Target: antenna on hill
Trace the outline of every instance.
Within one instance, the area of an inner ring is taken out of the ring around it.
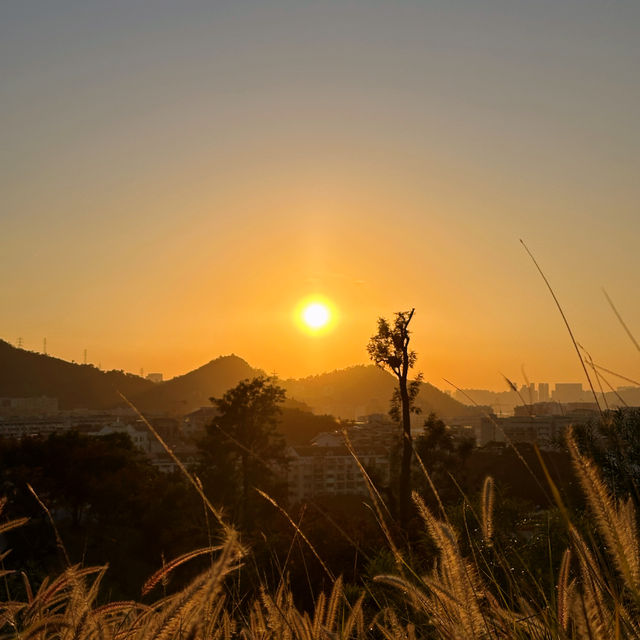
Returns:
[[[83,362],[85,366],[87,363],[87,350],[85,347],[84,351],[84,355]]]
[[[47,355],[47,341],[46,336],[43,340],[43,354],[46,355]]]
[[[18,337],[17,343],[17,347],[21,349],[22,349],[23,345],[23,341],[22,337]]]

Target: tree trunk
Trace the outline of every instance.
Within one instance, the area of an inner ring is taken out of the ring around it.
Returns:
[[[399,384],[402,409],[402,456],[399,492],[400,523],[403,529],[405,529],[408,521],[411,503],[411,463],[413,451],[410,418],[410,401],[407,386],[407,380],[406,377],[399,379]]]

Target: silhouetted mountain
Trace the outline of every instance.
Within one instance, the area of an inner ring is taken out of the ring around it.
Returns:
[[[45,396],[58,398],[60,409],[86,408],[91,409],[100,409],[112,406],[121,401],[118,390],[128,397],[136,395],[153,386],[151,382],[137,376],[119,371],[104,372],[91,365],[80,365],[49,356],[17,348],[0,339],[0,397],[22,397]]]
[[[210,406],[210,397],[219,397],[242,380],[260,375],[265,375],[263,371],[253,368],[243,359],[235,355],[220,357],[184,375],[173,378],[163,383],[157,384],[143,393],[131,398],[136,407],[142,411],[157,413],[168,413],[178,415],[183,415],[203,406]]]
[[[290,379],[283,382],[288,395],[311,406],[316,413],[324,413],[347,419],[373,413],[388,413],[392,395],[397,382],[393,375],[374,366],[360,365],[332,372],[300,379]],[[416,403],[425,415],[431,412],[448,417],[456,416],[477,415],[477,410],[462,404],[429,383],[423,383]]]
[[[210,397],[218,397],[242,380],[265,374],[236,355],[220,357],[184,375],[156,384],[134,375],[118,371],[103,372],[93,366],[70,363],[60,359],[16,348],[0,339],[0,397],[50,396],[58,398],[60,408],[106,408],[123,404],[118,392],[122,393],[144,412],[183,415],[202,406],[210,406]],[[387,412],[396,382],[394,376],[372,365],[368,366],[361,365],[305,378],[280,381],[287,391],[287,407],[301,411],[310,410],[317,414],[329,414],[342,418],[351,419],[361,415]],[[477,411],[458,402],[428,383],[423,383],[417,402],[425,415],[432,411],[441,416],[475,415]]]

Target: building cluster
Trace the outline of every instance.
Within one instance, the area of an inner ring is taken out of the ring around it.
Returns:
[[[144,453],[155,467],[164,472],[177,471],[177,465],[151,430],[156,432],[186,466],[196,464],[198,457],[197,442],[216,415],[215,407],[203,407],[186,415],[182,419],[158,416],[149,418],[152,429],[132,410],[125,408],[108,411],[86,410],[60,411],[56,399],[42,398],[0,398],[0,438],[26,438],[73,431],[96,437],[117,433],[126,434],[137,449]],[[286,479],[290,504],[320,496],[368,495],[368,483],[363,471],[379,487],[390,483],[392,453],[399,443],[399,427],[384,414],[373,414],[343,425],[343,431],[320,432],[307,445],[287,447],[288,466]],[[558,385],[549,397],[548,385],[541,384],[528,390],[535,402],[514,407],[512,416],[489,414],[458,418],[442,418],[455,438],[473,438],[477,447],[484,447],[493,443],[532,443],[543,449],[555,448],[562,442],[569,425],[590,422],[598,417],[598,406],[593,402],[573,400],[581,385]]]
[[[8,417],[12,416],[17,417],[23,416],[27,417],[43,415],[57,415],[59,411],[57,398],[53,398],[45,396],[38,396],[36,397],[28,397],[24,398],[18,397],[10,397],[0,398],[0,419],[4,416]]]
[[[84,409],[63,411],[59,409],[57,399],[44,397],[31,398],[0,398],[0,437],[11,438],[46,437],[52,434],[74,431],[92,437],[105,436],[116,433],[127,434],[135,447],[146,455],[152,465],[165,472],[175,471],[177,466],[143,420],[133,410],[126,408],[105,411]],[[195,462],[197,450],[192,438],[185,437],[184,422],[178,419],[160,416],[148,418],[152,427],[177,455],[183,463]]]
[[[367,482],[357,461],[345,445],[333,447],[327,446],[308,445],[304,446],[289,447],[288,452],[289,464],[287,474],[288,496],[290,504],[321,495],[337,496],[342,495],[368,495]],[[365,449],[357,453],[358,460],[372,480],[387,485],[389,481],[389,452],[383,447]]]
[[[377,485],[388,485],[390,480],[390,466],[391,450],[398,440],[398,426],[382,414],[373,414],[346,425],[344,431],[322,432],[316,435],[308,446],[288,446],[288,463],[287,480],[290,504],[321,495],[337,496],[342,495],[368,495],[368,484],[360,466]]]
[[[554,411],[561,415],[572,408],[565,406],[561,407],[558,405],[573,405],[581,403],[594,403],[593,392],[589,389],[585,389],[581,383],[555,383],[553,390],[547,382],[522,384],[518,389],[515,385],[509,390],[498,392],[481,389],[466,389],[456,390],[453,397],[464,404],[468,404],[472,401],[479,405],[488,405],[497,416],[512,415],[516,406],[527,405],[546,404],[550,403],[554,405]],[[605,404],[613,407],[626,406],[640,406],[640,387],[635,386],[624,386],[598,395],[604,395]]]
[[[476,446],[482,447],[490,443],[527,443],[536,444],[541,449],[553,449],[561,443],[568,427],[576,422],[576,417],[564,416],[520,416],[500,417],[488,416],[481,419],[479,426],[474,429]]]
[[[367,485],[359,464],[364,468],[372,479],[388,485],[390,473],[390,452],[397,438],[397,427],[386,416],[379,414],[362,418],[346,427],[346,433],[359,461],[349,452],[342,432],[319,433],[308,445],[287,447],[288,464],[287,479],[291,503],[321,495],[367,495]],[[164,472],[177,471],[177,465],[145,423],[132,410],[124,408],[106,412],[91,410],[60,411],[56,399],[46,398],[0,398],[0,437],[18,438],[45,437],[51,434],[75,431],[88,436],[99,437],[117,433],[126,434],[137,449],[144,453],[154,466]],[[197,460],[197,439],[203,436],[216,414],[215,407],[203,407],[186,415],[182,419],[163,417],[150,417],[149,421],[153,428],[185,465],[194,464]]]

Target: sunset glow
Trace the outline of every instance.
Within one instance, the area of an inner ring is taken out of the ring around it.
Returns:
[[[609,627],[627,639],[640,627],[637,525],[640,428],[640,1],[302,0],[6,0],[0,3],[0,193],[0,488],[0,551],[5,595],[1,595],[0,638],[38,636],[50,640],[66,627],[83,640],[97,630],[105,637],[211,636],[218,627],[242,637],[324,634],[334,638],[491,636],[515,640],[534,630],[539,637],[605,637]]]
[[[295,310],[294,319],[295,323],[299,328],[303,334],[314,336],[324,335],[329,331],[335,328],[336,320],[336,313],[334,304],[322,296],[314,295],[300,300]]]
[[[283,1],[192,3],[184,11],[170,3],[90,3],[82,13],[68,0],[52,3],[6,3],[2,6],[4,171],[0,173],[5,212],[0,250],[2,311],[0,339],[41,352],[45,336],[49,355],[92,365],[131,372],[160,371],[168,378],[181,375],[224,353],[237,352],[254,366],[292,378],[369,362],[365,347],[379,316],[415,306],[414,345],[427,379],[444,387],[443,377],[463,387],[503,389],[505,375],[536,380],[583,380],[584,374],[549,294],[518,239],[523,237],[547,274],[581,342],[598,362],[635,380],[638,374],[637,353],[599,289],[605,287],[631,331],[640,332],[640,302],[636,295],[640,265],[637,173],[640,169],[640,129],[637,125],[640,3],[621,3],[605,10],[593,2],[575,12],[559,3],[520,3],[507,12],[500,2],[310,3]],[[324,304],[329,313],[311,311],[307,320],[302,311],[312,303]]]
[[[305,324],[312,329],[319,329],[327,325],[330,320],[330,311],[323,303],[313,303],[304,308],[303,317]]]

